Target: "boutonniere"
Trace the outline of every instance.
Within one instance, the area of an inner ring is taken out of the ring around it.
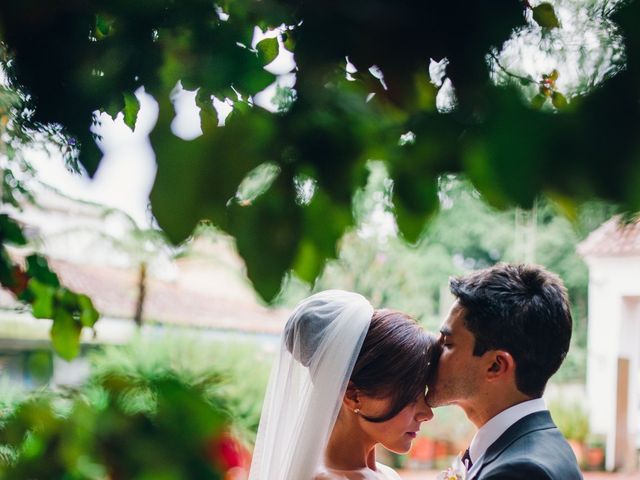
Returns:
[[[458,456],[451,466],[437,476],[435,480],[466,480],[467,476],[467,470],[463,464],[460,456]]]

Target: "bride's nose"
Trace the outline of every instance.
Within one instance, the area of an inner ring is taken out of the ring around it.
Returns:
[[[417,421],[423,422],[431,420],[434,416],[432,409],[427,404],[424,398],[418,402],[418,407],[416,411],[416,417],[415,417]]]

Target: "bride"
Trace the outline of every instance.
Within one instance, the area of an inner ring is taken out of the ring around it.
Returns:
[[[330,289],[311,296],[298,305],[288,320],[281,338],[281,347],[270,377],[262,412],[249,478],[253,480],[394,480],[400,477],[391,469],[375,461],[375,446],[380,443],[393,452],[404,453],[408,451],[421,423],[432,418],[434,414],[425,402],[425,389],[437,358],[438,346],[436,338],[426,333],[413,319],[402,313],[389,310],[375,310],[365,298],[355,293]]]

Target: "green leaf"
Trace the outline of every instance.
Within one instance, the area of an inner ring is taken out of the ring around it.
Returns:
[[[557,17],[553,6],[550,3],[544,2],[533,8],[533,18],[536,23],[543,28],[549,29],[558,28],[560,27],[560,23]]]
[[[51,331],[51,337],[53,346],[55,350],[60,356],[66,360],[70,360],[76,357],[80,351],[80,342],[81,326],[68,311],[62,308],[55,309],[54,322]]]
[[[259,42],[256,46],[260,59],[266,64],[270,63],[278,56],[279,50],[278,40],[274,37],[275,38],[266,38]]]
[[[396,179],[397,190],[394,199],[394,204],[400,203],[413,214],[421,216],[424,221],[438,206],[438,190],[437,179],[426,175],[411,175],[411,172],[398,172]]]
[[[123,93],[124,99],[124,123],[133,131],[135,128],[137,117],[140,109],[140,105],[139,101],[135,95],[131,93]]]
[[[34,299],[32,305],[32,313],[35,318],[48,319],[52,318],[54,313],[54,300],[56,292],[56,288],[40,282],[36,279],[31,279],[29,282],[28,287],[33,295]]]
[[[280,172],[280,167],[276,164],[272,162],[267,162],[260,165],[248,173],[246,177],[242,181],[239,186],[236,194],[236,198],[239,203],[244,206],[251,204],[257,198],[268,190]]]
[[[534,109],[538,110],[542,108],[547,99],[548,98],[544,95],[542,94],[538,94],[531,99],[531,104]]]
[[[566,108],[568,106],[568,102],[565,96],[559,92],[553,92],[552,97],[552,104],[559,110]]]
[[[299,207],[302,211],[303,229],[296,257],[294,261],[293,268],[298,277],[312,284],[324,267],[327,259],[337,257],[337,244],[346,229],[353,224],[353,217],[352,212],[348,205],[340,204],[332,201],[324,191],[318,189],[308,205]]]
[[[3,286],[8,287],[12,286],[16,284],[14,271],[15,267],[8,253],[4,247],[0,245],[0,282]]]
[[[550,200],[559,212],[563,215],[570,221],[575,224],[578,220],[578,206],[574,200],[568,197],[558,194],[554,192],[550,192],[546,194]]]
[[[70,312],[75,312],[79,310],[78,300],[78,296],[74,292],[64,287],[57,289],[56,296],[58,304]]]
[[[47,261],[43,256],[36,254],[29,255],[26,260],[27,266],[27,275],[32,278],[36,279],[42,283],[55,287],[59,287],[60,283],[57,275],[49,267]]]
[[[248,275],[258,293],[267,301],[271,301],[280,290],[284,274],[291,268],[302,236],[301,227],[301,210],[295,203],[295,194],[291,179],[281,176],[276,179],[270,190],[258,198],[251,206],[242,207],[235,204],[229,207],[229,232],[235,237],[238,251],[245,261]]]
[[[296,42],[294,36],[291,32],[286,32],[282,34],[283,39],[283,43],[286,49],[289,51],[293,52],[295,49]]]
[[[434,111],[436,107],[436,103],[435,101],[438,91],[437,87],[431,82],[426,72],[419,72],[415,77],[415,88],[416,104],[420,110]]]
[[[89,327],[93,327],[99,317],[99,312],[95,308],[90,298],[86,295],[82,294],[78,294],[77,297],[78,303],[81,309],[80,319],[81,325]]]
[[[21,246],[27,243],[26,239],[23,234],[22,230],[18,223],[6,214],[0,214],[0,238],[3,242],[10,243]]]
[[[225,128],[217,128],[217,120],[207,111],[201,111],[203,135],[191,141],[186,141],[170,133],[170,123],[174,115],[172,105],[161,104],[159,120],[150,137],[156,152],[158,170],[151,197],[153,212],[161,227],[172,242],[179,243],[191,234],[196,224],[203,219],[208,219],[224,230],[227,219],[227,204],[236,196],[238,187],[249,171],[268,160],[265,155],[275,133],[274,116],[265,112],[250,112],[246,115],[240,114],[228,119]],[[212,161],[212,154],[215,150],[216,160]]]
[[[426,218],[421,215],[417,215],[405,208],[396,201],[394,210],[396,221],[400,232],[405,240],[410,244],[417,242],[424,228]]]
[[[101,40],[113,34],[114,28],[115,19],[105,14],[97,14],[95,24],[95,35],[98,40]]]

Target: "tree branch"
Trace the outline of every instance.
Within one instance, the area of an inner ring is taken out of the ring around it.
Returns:
[[[491,51],[490,55],[493,59],[498,67],[508,76],[530,84],[540,85],[540,82],[528,77],[521,76],[513,73],[507,70],[500,62],[495,54]]]

